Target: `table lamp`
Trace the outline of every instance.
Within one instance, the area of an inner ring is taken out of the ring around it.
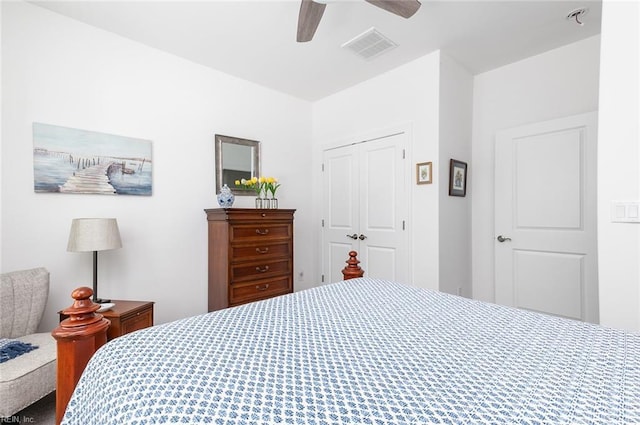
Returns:
[[[122,245],[116,218],[78,218],[72,220],[72,222],[68,244],[67,251],[72,252],[93,252],[93,301],[96,303],[110,303],[109,299],[101,299],[98,297],[97,282],[97,252],[101,251],[121,248]]]

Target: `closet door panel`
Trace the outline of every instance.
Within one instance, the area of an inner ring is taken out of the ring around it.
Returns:
[[[323,263],[323,275],[325,283],[333,282],[342,280],[341,271],[348,256],[348,252],[357,248],[358,215],[359,207],[358,203],[359,177],[357,150],[355,146],[351,145],[324,151],[323,164],[324,168],[323,177],[323,243],[322,247]],[[356,240],[352,237],[356,233]]]

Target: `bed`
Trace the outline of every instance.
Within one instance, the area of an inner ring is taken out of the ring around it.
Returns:
[[[505,307],[377,279],[358,278],[160,325],[120,337],[101,347],[90,360],[69,402],[62,423],[83,425],[187,423],[192,424],[601,424],[640,423],[640,334]]]

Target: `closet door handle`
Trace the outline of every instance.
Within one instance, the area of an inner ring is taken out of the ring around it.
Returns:
[[[363,234],[360,234],[358,238],[358,239],[363,240],[367,238],[367,236]]]
[[[353,235],[345,235],[348,237],[355,240],[359,237],[358,236],[355,232]]]

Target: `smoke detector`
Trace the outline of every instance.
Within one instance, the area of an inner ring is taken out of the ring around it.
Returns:
[[[370,60],[398,46],[397,44],[385,36],[373,27],[344,43],[341,47],[351,50],[352,52],[366,60]]]

